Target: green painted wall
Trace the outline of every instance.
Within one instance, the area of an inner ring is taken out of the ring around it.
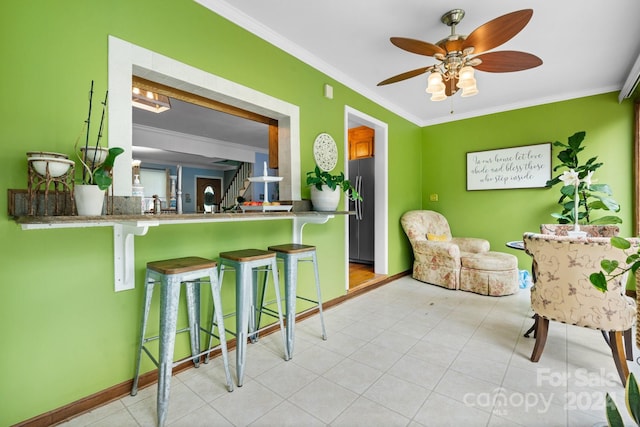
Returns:
[[[632,194],[633,138],[633,104],[628,100],[619,105],[616,92],[479,117],[425,128],[423,158],[424,184],[422,190],[424,208],[440,211],[448,218],[454,235],[483,237],[489,240],[493,249],[510,251],[518,256],[523,269],[530,267],[530,259],[524,253],[504,248],[504,242],[520,239],[524,231],[538,231],[540,223],[556,223],[551,213],[560,211],[557,201],[560,195],[559,185],[553,188],[466,191],[466,153],[471,152],[557,141],[566,143],[568,137],[578,131],[586,130],[585,149],[580,155],[582,163],[595,155],[604,165],[593,175],[598,182],[610,184],[614,197],[621,204],[621,235],[632,234],[633,200]],[[552,156],[553,166],[557,165],[557,148],[553,147]],[[430,194],[439,194],[439,202],[430,202]]]
[[[401,212],[421,206],[421,153],[421,129],[391,113],[294,58],[232,24],[190,0],[67,0],[55,2],[44,0],[6,0],[0,8],[0,48],[3,65],[0,69],[0,148],[0,194],[27,187],[26,151],[38,150],[62,152],[71,155],[86,115],[88,87],[93,79],[97,95],[107,90],[107,36],[114,36],[300,106],[301,121],[301,176],[313,167],[312,144],[317,133],[330,132],[337,141],[340,152],[339,165],[343,164],[344,109],[346,104],[389,125],[389,274],[396,274],[411,268],[410,252],[398,223]],[[54,409],[132,378],[142,293],[139,284],[134,291],[113,292],[113,248],[111,228],[100,228],[22,231],[7,215],[7,199],[0,197],[0,259],[3,278],[0,287],[0,403],[0,425],[14,424]],[[146,261],[189,255],[214,257],[221,251],[288,242],[292,230],[288,220],[237,224],[175,225],[150,229],[146,236],[136,237],[136,280],[142,283]],[[325,300],[345,294],[344,219],[334,219],[323,225],[306,225],[304,232],[305,242],[317,246]],[[225,280],[224,301],[233,308],[231,280]],[[334,100],[327,100],[321,95],[325,82],[334,86]],[[177,351],[186,354],[186,344],[181,338]],[[145,363],[143,370],[153,369],[150,363]],[[303,187],[303,197],[308,197],[309,190]]]
[[[0,148],[0,194],[11,188],[27,188],[25,152],[33,150],[59,151],[70,155],[86,114],[87,93],[90,80],[96,80],[96,93],[105,93],[107,77],[107,36],[114,36],[300,106],[302,176],[313,167],[312,144],[317,133],[330,132],[337,141],[340,152],[339,164],[343,164],[344,108],[345,104],[389,124],[389,275],[407,271],[411,265],[411,250],[398,222],[402,212],[422,207],[443,212],[449,219],[455,234],[488,237],[494,249],[549,220],[555,208],[556,190],[537,189],[466,192],[465,187],[465,152],[567,139],[576,130],[586,130],[588,152],[606,163],[596,178],[611,185],[623,208],[623,232],[630,233],[631,208],[632,108],[628,101],[619,106],[614,93],[519,110],[420,129],[209,11],[190,0],[66,0],[62,2],[9,0],[2,2],[0,17],[0,50],[3,54],[0,72]],[[14,424],[131,379],[142,294],[141,287],[120,293],[113,292],[113,236],[110,228],[22,231],[7,215],[7,200],[0,197],[0,256],[3,278],[0,288],[0,335],[4,340],[0,355],[0,425]],[[149,229],[148,235],[135,238],[137,283],[142,282],[146,261],[188,255],[215,257],[220,251],[278,243],[290,237],[290,223],[271,221],[239,224],[175,225]],[[304,241],[318,246],[325,300],[344,294],[344,220],[334,219],[323,225],[307,225]],[[327,100],[321,95],[325,82],[334,86],[334,100]],[[225,281],[224,302],[232,306],[231,281]],[[186,344],[181,338],[177,351],[186,354]],[[431,193],[438,193],[440,202],[428,202]],[[522,269],[529,263],[520,253]],[[143,26],[145,22],[154,22],[153,28]],[[153,369],[146,362],[142,370]]]

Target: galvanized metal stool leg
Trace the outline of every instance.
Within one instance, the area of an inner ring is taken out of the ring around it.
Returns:
[[[261,317],[264,305],[267,287],[268,275],[268,271],[265,271],[262,277],[262,292],[259,294],[261,295],[259,300],[256,300],[255,304],[256,324],[253,330],[250,331],[250,336],[252,343],[258,342],[259,336],[259,332],[261,321]],[[257,278],[258,277],[254,276],[254,300],[258,294],[256,287],[257,287]]]
[[[277,316],[280,328],[283,338],[284,346],[283,350],[285,355],[284,359],[289,361],[290,357],[289,347],[286,342],[286,338],[285,329],[283,321],[279,282],[277,264],[276,258],[273,258],[271,262],[265,268],[262,284],[262,290],[260,300],[256,300],[258,294],[257,289],[258,276],[256,268],[253,269],[254,272],[252,286],[253,284],[253,298],[255,307],[256,323],[250,323],[249,335],[252,343],[257,342],[259,336],[258,331],[260,327],[261,315],[264,309],[265,299],[268,283],[269,272],[271,272],[275,288],[277,311]],[[271,310],[267,310],[269,315],[273,315]]]
[[[252,269],[245,263],[239,263],[236,267],[236,320],[237,326],[236,331],[237,335],[236,340],[236,363],[238,388],[243,385],[244,372],[245,368],[247,340],[250,323],[250,318],[253,318],[253,303],[251,300]]]
[[[207,349],[210,349],[213,341],[213,333],[216,326],[218,327],[219,332],[221,341],[226,331],[223,324],[218,319],[218,314],[221,314],[222,318],[224,318],[224,314],[222,310],[222,305],[217,304],[214,297],[214,304],[212,316],[212,321],[209,330],[210,330],[208,342]],[[218,265],[218,273],[216,279],[217,287],[219,293],[223,282],[224,274],[224,266],[221,262]],[[210,358],[210,353],[207,353],[205,357],[204,363],[208,363]],[[213,294],[213,278],[211,281],[212,292]],[[225,349],[226,347],[226,335],[225,338]]]
[[[218,328],[219,339],[228,390],[229,392],[233,391],[233,382],[229,368],[227,347],[226,338],[226,332],[224,324],[224,318],[222,310],[221,295],[221,283],[212,271],[210,278],[211,290],[214,306],[214,311],[213,315]],[[207,349],[211,349],[211,341],[214,329],[212,324],[209,343]],[[207,353],[205,363],[208,362],[210,353]]]
[[[132,397],[137,395],[139,374],[141,361],[146,329],[150,308],[155,282],[150,280],[148,271],[145,276],[145,299],[142,319],[140,329],[138,352],[137,353],[134,377],[132,389],[130,393]]]
[[[296,299],[297,275],[297,267],[298,261],[294,257],[287,254],[282,254],[278,253],[278,257],[283,260],[283,266],[285,274],[285,296],[286,310],[285,314],[286,318],[286,342],[289,356],[292,357],[294,348],[295,336]]]
[[[220,267],[219,281],[221,285],[226,268],[235,268],[236,302],[236,309],[235,313],[236,321],[236,364],[237,386],[242,387],[245,369],[247,342],[249,338],[256,337],[259,330],[259,311],[263,310],[262,306],[257,306],[257,293],[258,269],[265,269],[272,272],[276,290],[278,312],[268,310],[264,313],[278,318],[283,340],[284,360],[289,359],[284,336],[284,329],[277,274],[276,256],[274,252],[254,249],[246,249],[242,250],[220,253],[219,263]]]
[[[180,291],[180,281],[174,276],[163,276],[161,285],[160,310],[165,316],[161,316],[160,327],[160,331],[158,381],[157,406],[158,425],[163,426],[166,420],[170,391],[170,383],[173,365],[173,356],[175,345],[175,340],[178,306]]]
[[[257,331],[260,327],[261,313],[259,309],[261,307],[258,303],[258,294],[257,290],[258,274],[258,270],[255,268],[251,268],[251,294],[250,296],[251,300],[249,321],[248,330],[248,336],[249,340],[253,343],[257,342],[258,338],[258,334]],[[265,274],[265,284],[266,282],[266,272]]]
[[[325,341],[327,338],[322,308],[322,299],[316,250],[314,246],[293,243],[269,246],[268,249],[276,252],[277,258],[283,262],[283,267],[285,278],[285,291],[286,311],[285,315],[286,319],[286,341],[289,357],[293,357],[295,337],[296,301],[299,299],[315,304],[318,308],[322,331],[322,337]],[[298,281],[298,262],[313,262],[315,284],[316,288],[316,300],[297,295]]]
[[[322,303],[321,288],[319,278],[319,270],[316,251],[314,250],[312,253],[312,260],[314,268],[314,272],[315,280],[317,295],[317,301],[319,313],[319,317],[321,322],[322,334],[322,339],[327,341],[327,337],[323,315]]]
[[[199,367],[199,359],[198,355],[200,352],[200,325],[199,327],[200,319],[200,284],[198,280],[197,282],[189,282],[185,283],[186,289],[188,321],[190,330],[189,334],[190,338],[191,351],[195,368]]]
[[[278,320],[282,338],[283,339],[284,355],[284,359],[288,361],[290,358],[290,354],[287,346],[283,321],[281,300],[277,264],[276,257],[273,257],[271,263],[271,268],[274,285],[275,289],[277,309],[278,313]]]

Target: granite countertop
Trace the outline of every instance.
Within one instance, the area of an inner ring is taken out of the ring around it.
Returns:
[[[167,223],[176,222],[180,223],[197,222],[217,222],[254,220],[303,217],[323,217],[329,215],[347,215],[351,213],[347,211],[324,212],[320,211],[257,211],[253,212],[236,212],[232,213],[228,212],[208,214],[199,213],[189,214],[174,214],[170,213],[157,215],[152,214],[138,215],[112,215],[90,216],[19,216],[14,219],[19,224],[58,224],[89,223],[106,223],[104,224],[131,222],[152,222]]]

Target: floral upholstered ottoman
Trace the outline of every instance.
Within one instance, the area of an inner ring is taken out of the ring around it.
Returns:
[[[460,285],[459,289],[484,295],[497,296],[501,296],[513,294],[519,289],[518,276],[518,261],[516,256],[506,253],[489,251],[484,253],[461,253]]]

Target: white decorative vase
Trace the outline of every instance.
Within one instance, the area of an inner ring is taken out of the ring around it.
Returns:
[[[97,185],[75,185],[74,192],[74,196],[78,215],[83,216],[98,216],[102,215],[105,194],[105,190],[101,190]]]
[[[341,190],[339,186],[335,190],[331,190],[327,185],[322,185],[323,190],[319,190],[314,186],[311,187],[311,200],[314,210],[319,211],[336,211],[340,200],[340,196]]]
[[[586,238],[587,236],[587,232],[578,230],[579,231],[571,230],[570,230],[566,232],[568,236],[574,238]]]
[[[567,233],[568,236],[574,238],[585,238],[587,237],[587,233],[585,231],[581,231],[580,228],[579,224],[576,223],[573,230],[569,230]],[[577,214],[577,210],[576,208],[576,212]]]

